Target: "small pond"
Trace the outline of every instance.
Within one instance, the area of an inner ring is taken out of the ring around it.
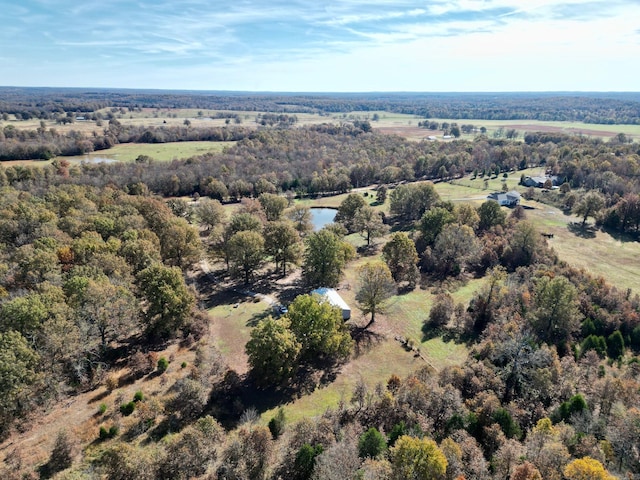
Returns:
[[[315,231],[322,229],[326,225],[333,222],[337,212],[337,210],[332,208],[311,208],[312,222]]]

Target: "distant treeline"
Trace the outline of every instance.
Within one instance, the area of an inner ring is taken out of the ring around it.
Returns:
[[[256,94],[252,93],[164,91],[83,89],[59,89],[2,87],[0,91],[0,113],[12,114],[24,119],[52,119],[67,113],[88,113],[107,108],[137,109],[142,108],[183,108],[272,112],[279,113],[345,113],[355,111],[385,111],[417,115],[427,118],[510,120],[574,121],[596,124],[640,124],[640,95],[636,93],[586,93],[580,92],[542,93],[440,93],[302,94]]]

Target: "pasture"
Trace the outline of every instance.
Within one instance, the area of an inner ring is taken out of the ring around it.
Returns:
[[[150,157],[154,160],[164,162],[176,159],[182,159],[204,154],[209,153],[220,153],[226,148],[231,146],[237,142],[221,142],[195,141],[193,142],[176,142],[143,144],[137,143],[133,143],[119,144],[107,150],[97,151],[84,155],[63,157],[72,162],[81,162],[83,161],[91,163],[120,161],[118,162],[132,162],[141,155],[146,155]]]

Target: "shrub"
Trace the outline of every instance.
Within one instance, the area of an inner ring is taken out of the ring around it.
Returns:
[[[123,416],[128,416],[130,415],[134,412],[135,408],[135,404],[132,400],[131,402],[125,403],[120,406],[120,411]]]
[[[119,429],[116,425],[112,425],[108,430],[105,426],[101,426],[99,430],[99,436],[100,440],[105,440],[113,438],[118,435],[119,431]]]
[[[167,369],[169,365],[169,361],[164,357],[160,357],[158,360],[157,364],[157,368],[160,373],[164,373]]]
[[[139,390],[135,392],[133,399],[134,402],[137,402],[144,401],[144,397],[145,399],[143,392],[140,390]]]
[[[187,363],[186,361],[185,361],[181,363],[181,367],[182,369],[186,368],[188,364]]]
[[[106,403],[101,403],[99,407],[99,413],[103,415],[106,411],[107,410],[107,406]]]
[[[108,391],[111,392],[117,388],[119,384],[119,379],[115,374],[112,374],[108,375],[105,381],[105,386]]]
[[[285,414],[283,408],[279,408],[275,416],[269,421],[268,426],[274,440],[279,438],[279,436],[283,433],[284,429],[285,421]]]

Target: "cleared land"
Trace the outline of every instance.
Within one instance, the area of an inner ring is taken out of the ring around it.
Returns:
[[[219,142],[196,141],[192,142],[177,142],[146,144],[133,143],[119,144],[107,150],[93,152],[86,155],[67,157],[63,157],[72,162],[106,162],[114,161],[131,162],[141,155],[146,155],[158,161],[168,161],[186,158],[207,153],[218,153],[231,146],[237,142]]]

